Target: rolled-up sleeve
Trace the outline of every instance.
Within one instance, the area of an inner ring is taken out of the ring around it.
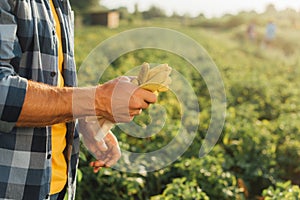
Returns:
[[[10,132],[13,128],[18,119],[21,112],[25,97],[27,88],[27,80],[17,75],[12,64],[16,58],[20,56],[21,51],[17,36],[17,24],[14,16],[11,11],[12,9],[11,1],[1,0],[0,3],[0,132]]]

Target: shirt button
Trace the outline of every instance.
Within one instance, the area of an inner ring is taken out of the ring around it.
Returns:
[[[51,72],[50,75],[52,77],[56,76],[56,72]]]
[[[50,159],[51,158],[51,154],[48,154],[47,157],[47,159]]]
[[[48,199],[50,195],[48,193],[45,198],[46,199]]]
[[[56,34],[55,30],[52,30],[52,34],[55,35]]]

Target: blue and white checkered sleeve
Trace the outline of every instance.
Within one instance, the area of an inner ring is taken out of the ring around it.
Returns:
[[[18,44],[18,40],[16,35],[17,30],[17,26],[14,14],[13,16],[10,12],[12,4],[7,1],[0,1],[0,131],[6,132],[10,132],[13,128],[19,117],[25,97],[27,86],[27,80],[21,77],[17,76],[12,65],[11,64],[16,57],[20,54],[20,48]]]
[[[0,66],[0,122],[0,131],[6,132],[10,132],[12,130],[16,123],[20,114],[25,97],[27,86],[27,80],[18,76],[13,75],[14,71],[10,68]]]

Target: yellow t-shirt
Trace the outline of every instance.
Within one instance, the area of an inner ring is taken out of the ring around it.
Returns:
[[[52,126],[52,173],[50,187],[50,194],[55,194],[61,191],[64,187],[67,181],[67,164],[63,152],[66,146],[66,131],[67,131],[65,123],[61,123]],[[55,26],[58,39],[58,87],[64,87],[64,80],[62,75],[63,65],[63,52],[61,42],[62,44],[61,29],[59,19],[54,6],[52,0],[50,0],[50,4],[51,8],[54,18],[56,26]]]

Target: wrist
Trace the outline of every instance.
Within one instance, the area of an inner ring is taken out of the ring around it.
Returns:
[[[73,117],[76,118],[80,118],[88,116],[96,116],[97,114],[95,108],[95,99],[96,87],[87,87],[83,88],[75,88],[73,89],[72,98],[72,109]]]

